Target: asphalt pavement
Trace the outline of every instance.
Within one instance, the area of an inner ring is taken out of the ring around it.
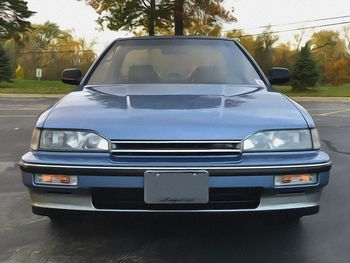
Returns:
[[[299,224],[276,220],[267,217],[226,215],[146,215],[94,216],[79,222],[60,225],[52,224],[48,218],[32,215],[28,192],[21,182],[20,171],[16,164],[20,157],[29,147],[31,132],[38,114],[55,101],[52,99],[0,98],[0,262],[48,262],[52,263],[77,262],[156,262],[291,262],[295,263],[302,262],[350,262],[350,109],[350,103],[344,102],[321,103],[317,102],[303,102],[302,105],[313,115],[319,130],[324,148],[330,155],[333,161],[333,167],[330,183],[323,191],[320,214],[302,218]]]

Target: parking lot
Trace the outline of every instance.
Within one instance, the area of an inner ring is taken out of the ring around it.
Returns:
[[[302,218],[298,225],[265,217],[226,215],[149,215],[95,216],[78,223],[61,225],[53,225],[48,218],[36,216],[31,213],[28,191],[21,183],[20,171],[16,164],[22,154],[28,149],[32,129],[38,114],[56,100],[50,99],[16,99],[0,98],[0,105],[0,215],[0,262],[138,262],[328,262],[350,262],[350,180],[349,176],[350,158],[350,103],[342,102],[330,103],[305,102],[301,104],[313,115],[319,129],[324,149],[331,155],[333,167],[330,185],[324,189],[320,211],[318,215]]]

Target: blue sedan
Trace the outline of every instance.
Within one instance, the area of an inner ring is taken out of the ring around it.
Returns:
[[[200,37],[137,37],[117,40],[111,44],[83,77],[79,69],[67,69],[62,74],[62,82],[79,86],[77,90],[67,95],[40,115],[33,133],[30,151],[23,155],[20,161],[24,185],[30,190],[33,213],[48,216],[55,220],[76,212],[273,212],[289,215],[294,218],[317,213],[322,189],[328,184],[331,166],[329,156],[320,149],[320,142],[314,122],[305,109],[287,97],[273,90],[271,84],[283,84],[291,79],[287,69],[273,67],[266,77],[253,59],[239,43],[231,39]]]

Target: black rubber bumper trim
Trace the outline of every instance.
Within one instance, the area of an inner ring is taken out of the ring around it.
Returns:
[[[149,167],[145,168],[141,167],[109,167],[69,166],[45,164],[35,164],[20,162],[19,164],[22,171],[30,173],[49,173],[56,174],[79,175],[102,175],[125,176],[143,176],[146,170],[205,170],[209,172],[211,176],[221,176],[244,175],[268,175],[298,173],[317,173],[331,170],[331,162],[317,164],[303,165],[268,166],[250,167],[206,167]]]
[[[107,211],[109,212],[96,210],[97,211],[87,211],[71,210],[59,209],[47,208],[32,206],[32,212],[37,215],[46,216],[56,216],[85,215],[104,214],[108,215],[113,214],[131,214],[138,213],[145,214],[143,213],[150,214],[199,214],[197,213],[204,214],[233,214],[231,213],[246,215],[277,215],[281,214],[285,215],[302,216],[317,214],[319,211],[319,205],[315,206],[302,208],[284,209],[279,210],[253,211],[234,211],[234,209],[231,211],[215,211],[211,212],[210,210],[203,212],[198,212],[194,211],[188,212],[183,212],[171,211],[167,212],[155,211],[148,211],[142,212],[138,211],[134,212],[130,211]]]

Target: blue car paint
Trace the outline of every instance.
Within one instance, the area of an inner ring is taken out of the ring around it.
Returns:
[[[92,188],[143,188],[144,184],[144,178],[140,176],[101,176],[91,175],[79,176],[79,183],[78,187],[57,186],[47,185],[38,185],[33,182],[33,174],[29,173],[23,173],[23,182],[27,187],[37,189],[58,189],[75,191],[75,189],[82,190],[88,190]],[[323,187],[328,184],[329,176],[329,172],[322,172],[318,174],[318,182],[313,185],[303,185],[284,187],[274,187],[274,176],[272,175],[239,176],[217,176],[209,177],[209,187],[212,188],[251,187],[260,187],[266,190],[276,189],[281,192],[292,189],[297,189],[301,190],[306,189],[317,189]]]
[[[310,128],[314,128],[316,127],[311,116],[310,115],[301,105],[287,97],[287,96],[283,95],[300,111],[300,112],[303,116],[309,127]]]
[[[217,140],[240,140],[260,130],[279,129],[294,129],[309,128],[300,111],[281,94],[267,91],[266,88],[249,86],[211,85],[175,85],[171,84],[163,85],[156,85],[123,85],[92,87],[88,87],[81,91],[71,93],[64,98],[51,110],[44,122],[39,122],[39,127],[48,128],[71,129],[82,129],[93,130],[110,139],[127,140]]]
[[[224,163],[221,158],[213,157],[208,161],[209,157],[188,157],[170,158],[152,157],[148,158],[126,157],[113,157],[108,153],[75,153],[53,152],[28,152],[21,158],[25,163],[38,164],[67,165],[98,166],[130,167],[131,164],[133,167],[144,166],[153,167],[151,166],[159,167],[163,166],[167,167],[172,166],[188,167],[199,166],[226,166],[228,167],[235,166],[288,165],[319,164],[329,162],[329,158],[327,154],[321,151],[301,151],[297,152],[257,153],[243,153],[240,157],[236,158],[228,157]]]

